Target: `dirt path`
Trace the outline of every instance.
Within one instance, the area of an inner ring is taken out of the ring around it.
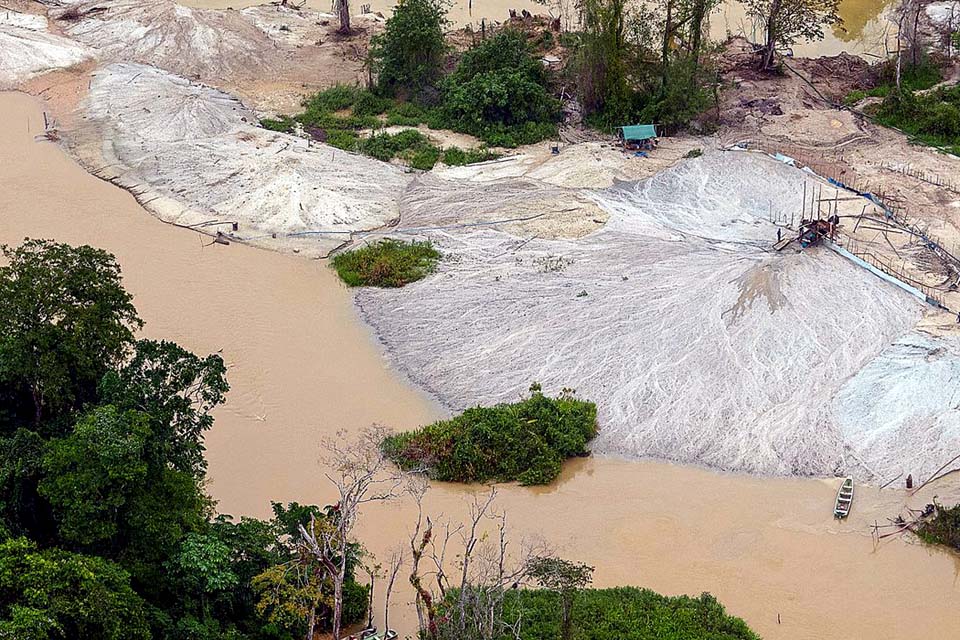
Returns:
[[[330,496],[317,463],[319,438],[343,428],[354,431],[375,420],[400,429],[437,417],[436,408],[391,373],[356,317],[347,291],[338,285],[323,263],[235,245],[202,247],[200,236],[162,224],[140,208],[128,194],[85,173],[51,143],[34,141],[44,122],[38,104],[25,95],[0,94],[0,173],[0,242],[15,243],[27,236],[98,245],[116,254],[150,336],[170,338],[199,353],[223,350],[233,388],[207,441],[212,490],[223,512],[267,516],[269,499],[324,503]],[[597,585],[638,584],[669,594],[711,592],[767,639],[816,640],[863,638],[931,639],[956,637],[960,631],[956,613],[960,604],[960,562],[954,555],[894,539],[875,548],[866,526],[898,512],[904,499],[902,492],[860,488],[850,521],[838,524],[830,516],[836,481],[748,478],[659,463],[632,463],[606,459],[584,459],[568,465],[560,482],[539,490],[503,486],[499,505],[509,513],[517,535],[542,535],[563,555],[597,565]],[[365,512],[360,536],[382,560],[403,538],[411,520],[411,504],[398,503]],[[427,510],[459,518],[473,489],[438,485],[428,495]],[[397,593],[392,619],[402,632],[411,633],[415,624],[408,591]],[[921,505],[935,493],[945,502],[957,498],[960,488],[940,482],[912,501]]]

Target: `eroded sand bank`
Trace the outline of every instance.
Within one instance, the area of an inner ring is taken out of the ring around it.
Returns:
[[[142,210],[128,194],[85,173],[51,143],[34,141],[43,128],[42,112],[31,97],[0,94],[0,172],[0,242],[15,243],[27,236],[98,245],[116,254],[150,336],[170,338],[199,353],[224,350],[232,390],[207,441],[213,492],[223,512],[265,516],[271,499],[322,502],[331,498],[319,467],[317,441],[341,427],[353,431],[375,421],[404,429],[437,416],[436,408],[391,373],[355,316],[347,293],[322,263],[236,245],[203,247],[208,239],[161,223]],[[960,634],[956,612],[960,606],[959,563],[954,555],[894,538],[875,548],[866,526],[900,511],[904,494],[861,487],[851,520],[837,524],[831,517],[834,481],[750,478],[658,463],[634,463],[599,458],[574,461],[554,486],[536,490],[504,486],[499,503],[509,513],[517,534],[541,534],[564,555],[597,565],[597,585],[639,584],[667,593],[711,592],[767,639],[952,638]],[[396,503],[365,512],[360,536],[382,560],[403,539],[412,517],[410,504]],[[436,486],[426,504],[430,513],[461,517],[470,488]],[[391,618],[403,632],[412,632],[414,622],[409,592],[398,592]],[[957,486],[940,482],[912,500],[920,505],[936,494],[946,503],[960,496]]]

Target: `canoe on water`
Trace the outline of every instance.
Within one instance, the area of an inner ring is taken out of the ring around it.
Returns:
[[[852,477],[847,477],[843,482],[837,494],[834,512],[835,517],[841,519],[846,518],[849,514],[852,504],[854,493],[854,487]]]

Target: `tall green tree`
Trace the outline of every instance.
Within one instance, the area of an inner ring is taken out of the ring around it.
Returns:
[[[542,587],[559,593],[561,601],[561,640],[569,640],[572,636],[572,610],[576,594],[591,583],[594,568],[585,564],[568,561],[561,558],[550,556],[537,556],[530,559],[527,564],[527,573],[532,578]]]
[[[27,240],[19,247],[1,246],[0,250],[7,264],[0,268],[0,377],[0,397],[3,408],[0,418],[0,434],[27,417],[36,429],[43,422],[52,429],[56,424],[55,418],[96,399],[98,384],[105,373],[122,362],[132,348],[134,331],[142,325],[128,293],[122,288],[119,266],[109,253],[87,246],[76,247],[44,240]]]
[[[59,549],[39,550],[35,544],[23,538],[14,538],[0,542],[0,637],[21,640],[71,640],[81,638],[105,640],[138,640],[151,638],[146,619],[145,603],[131,588],[128,575],[115,564],[99,558],[70,553]]]
[[[120,413],[115,407],[108,405],[93,410],[79,421],[71,435],[50,441],[43,462],[45,475],[39,485],[40,494],[49,501],[57,515],[61,539],[70,544],[89,546],[102,541],[114,539],[123,525],[122,520],[128,501],[142,491],[141,487],[147,477],[148,467],[144,459],[145,446],[150,433],[146,414],[131,411]]]
[[[148,416],[150,425],[153,463],[170,465],[173,469],[189,473],[199,479],[205,473],[206,463],[204,456],[203,435],[213,424],[212,410],[224,402],[229,386],[226,380],[226,368],[221,357],[216,354],[200,357],[169,341],[138,340],[132,358],[121,368],[107,372],[102,379],[100,390],[102,401],[111,403],[122,409],[140,411]]]

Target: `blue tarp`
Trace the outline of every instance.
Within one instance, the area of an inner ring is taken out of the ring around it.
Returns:
[[[655,125],[649,124],[644,125],[637,125],[623,126],[619,128],[625,141],[641,141],[657,137]]]

